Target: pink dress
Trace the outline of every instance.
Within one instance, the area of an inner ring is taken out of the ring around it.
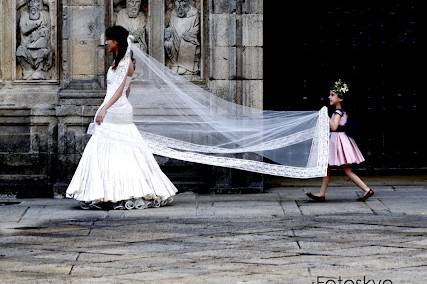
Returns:
[[[338,166],[346,164],[350,164],[354,163],[359,164],[365,160],[357,145],[353,139],[347,136],[345,132],[336,132],[330,131],[329,156],[329,165],[334,166]],[[333,113],[332,118],[336,115],[340,115],[341,117],[339,124],[343,126],[347,123],[347,113],[339,109],[338,109]]]

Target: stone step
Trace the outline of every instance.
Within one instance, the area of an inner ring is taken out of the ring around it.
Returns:
[[[0,175],[0,196],[11,196],[17,198],[25,198],[52,197],[52,192],[46,189],[51,188],[49,181],[49,177],[46,175],[36,175],[26,174],[28,175],[20,174],[15,174],[13,175]]]

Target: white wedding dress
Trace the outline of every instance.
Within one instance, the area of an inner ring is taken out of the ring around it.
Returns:
[[[128,75],[128,67],[131,62],[130,50],[129,48],[115,70],[111,66],[107,73],[107,89],[105,98],[97,112],[111,99],[124,80],[126,80],[124,89],[119,99],[108,109],[103,122],[99,125],[94,122],[90,124],[88,131],[92,136],[86,146],[80,161],[66,192],[66,196],[80,201],[84,204],[95,204],[99,202],[127,202],[125,207],[128,209],[148,207],[143,205],[152,204],[156,207],[169,203],[177,192],[176,188],[160,168],[149,147],[145,142],[133,121],[133,108],[126,95],[132,77]],[[136,206],[131,205],[126,201],[132,201]]]

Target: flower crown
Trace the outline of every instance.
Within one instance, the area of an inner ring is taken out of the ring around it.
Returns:
[[[341,96],[347,92],[349,91],[348,85],[345,83],[340,79],[339,80],[335,82],[333,87],[332,90],[333,92],[337,93],[337,95]]]

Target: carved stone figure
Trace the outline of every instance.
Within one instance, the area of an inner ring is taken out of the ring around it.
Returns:
[[[140,10],[141,6],[141,0],[126,0],[126,8],[120,10],[117,14],[115,24],[120,25],[127,29],[135,38],[135,41],[144,52],[148,52],[147,43],[147,30],[146,26],[147,22],[147,19],[144,13]]]
[[[198,75],[200,72],[200,44],[199,40],[200,28],[200,18],[199,11],[191,5],[189,0],[175,0],[174,4],[174,8],[171,13],[169,21],[166,25],[164,36],[164,45],[167,57],[167,65],[173,70],[179,74],[184,75]]]
[[[49,71],[52,67],[53,53],[50,43],[51,26],[50,21],[49,12],[43,9],[43,0],[26,0],[27,9],[22,10],[19,22],[19,27],[20,43],[17,49],[16,54],[17,60],[22,69],[22,79],[27,80],[37,80],[50,79]]]

